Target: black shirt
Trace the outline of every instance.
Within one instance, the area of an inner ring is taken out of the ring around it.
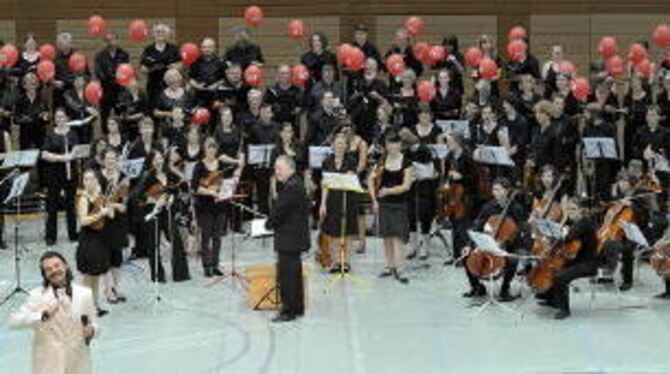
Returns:
[[[106,48],[95,55],[95,72],[96,76],[103,86],[106,92],[111,88],[118,87],[116,80],[116,69],[120,64],[129,62],[129,54],[124,50],[120,48],[115,48],[113,56],[108,49]]]
[[[501,205],[494,199],[484,205],[472,226],[474,231],[483,231],[488,221],[492,216],[502,214],[505,207]],[[524,220],[525,215],[522,206],[516,201],[512,201],[509,205],[505,218],[510,218],[519,226]],[[514,250],[518,248],[518,240],[519,236],[518,234],[512,243],[506,243],[505,248],[508,250]],[[495,230],[496,226],[489,229]]]
[[[564,243],[568,244],[574,240],[579,240],[581,244],[581,247],[576,256],[569,264],[588,262],[595,262],[597,259],[597,235],[596,237],[597,227],[595,221],[589,217],[585,217],[571,225],[569,232],[563,240]]]
[[[65,134],[58,134],[54,132],[47,135],[42,150],[55,154],[63,154],[71,152],[73,149],[79,142],[77,135],[74,131],[69,131]],[[46,162],[46,169],[49,172],[45,173],[48,183],[64,183],[67,181],[77,181],[77,169],[75,161],[70,161],[70,178],[67,180],[66,169],[66,163],[62,162]]]
[[[430,106],[436,120],[456,120],[460,118],[460,111],[462,104],[462,96],[460,92],[453,88],[449,88],[444,94],[436,85],[436,94],[434,98],[430,103]]]
[[[219,182],[221,181],[225,167],[224,163],[219,161],[217,168],[213,171],[208,169],[205,165],[203,161],[198,161],[195,165],[193,171],[193,176],[191,184],[193,191],[197,191],[200,186],[203,179],[209,177],[212,173],[217,172],[219,173]],[[200,211],[211,211],[215,209],[220,209],[215,202],[214,197],[207,195],[195,194],[195,207]]]
[[[331,112],[328,112],[321,107],[314,112],[310,113],[307,132],[306,141],[308,145],[313,145],[320,146],[325,144],[329,140],[328,137],[333,133],[339,122],[339,118]]]
[[[285,89],[277,84],[267,89],[264,100],[273,106],[274,118],[280,123],[288,122],[296,125],[296,120],[295,109],[302,106],[303,102],[303,91],[298,87],[292,85]]]
[[[392,188],[397,187],[403,184],[405,172],[408,168],[411,168],[411,162],[407,156],[403,156],[401,168],[398,170],[388,170],[384,165],[382,170],[381,183],[381,188]],[[389,195],[379,198],[379,202],[395,204],[407,202],[408,197],[408,193],[406,192],[401,194]]]
[[[208,86],[222,80],[225,74],[225,63],[216,56],[215,55],[207,56],[202,55],[191,66],[189,72],[190,78],[201,84]]]
[[[181,59],[179,48],[175,45],[167,42],[162,51],[159,51],[154,44],[147,46],[144,50],[140,60],[141,64],[149,70],[147,82],[147,93],[149,96],[150,102],[153,103],[157,98],[160,91],[164,86],[163,78],[170,65],[179,62]]]
[[[223,58],[225,62],[233,62],[239,64],[242,68],[242,70],[246,69],[251,63],[255,61],[260,63],[264,63],[263,55],[260,47],[252,43],[244,42],[246,43],[236,43],[227,49]]]
[[[280,130],[280,125],[273,121],[269,123],[264,123],[260,120],[256,120],[249,128],[249,140],[250,144],[260,145],[263,144],[274,144],[277,140]]]
[[[333,67],[337,67],[337,58],[334,53],[328,51],[324,51],[320,54],[310,51],[302,55],[301,59],[301,63],[307,68],[310,74],[310,87],[320,81],[322,76],[322,69],[324,65],[332,65]]]
[[[631,145],[633,153],[633,158],[643,159],[643,153],[649,145],[653,151],[663,153],[667,158],[668,154],[668,147],[670,140],[670,134],[668,130],[659,126],[658,125],[653,132],[649,126],[640,127],[636,132]]]

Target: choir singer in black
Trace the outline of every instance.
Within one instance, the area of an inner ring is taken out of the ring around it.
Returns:
[[[280,312],[272,321],[276,322],[283,322],[290,321],[304,314],[304,303],[301,253],[308,250],[310,245],[309,222],[309,206],[304,185],[301,177],[297,174],[294,160],[288,156],[278,156],[274,166],[276,179],[280,184],[277,197],[266,223],[266,228],[274,231],[274,246],[277,253],[277,285],[279,289],[282,306]]]

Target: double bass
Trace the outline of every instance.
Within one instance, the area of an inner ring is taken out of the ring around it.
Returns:
[[[466,263],[467,269],[474,275],[481,278],[497,278],[506,264],[506,260],[504,256],[494,254],[490,252],[479,249],[474,249],[468,256]],[[514,191],[509,197],[506,205],[501,213],[489,217],[484,227],[484,232],[491,233],[492,237],[499,243],[508,243],[514,240],[517,236],[519,232],[519,227],[511,218],[506,215],[518,192]]]

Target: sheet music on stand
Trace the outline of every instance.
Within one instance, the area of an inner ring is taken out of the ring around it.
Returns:
[[[72,152],[74,159],[84,159],[90,157],[91,144],[79,144],[74,146],[72,150]]]
[[[661,172],[670,173],[670,165],[667,158],[662,154],[658,153],[654,155],[654,170],[657,171]]]
[[[545,219],[538,219],[533,221],[533,225],[540,233],[544,237],[551,239],[561,239],[562,235],[561,225],[553,221]]]
[[[441,128],[443,132],[448,133],[454,133],[459,134],[466,139],[470,139],[470,129],[468,120],[437,120],[436,125]]]
[[[270,162],[271,155],[275,147],[275,144],[264,144],[260,145],[248,145],[247,163],[250,165],[268,165]]]
[[[11,189],[8,195],[2,204],[6,204],[13,199],[20,197],[23,193],[28,182],[29,178],[29,173],[25,172],[14,178]]]
[[[649,244],[646,238],[640,229],[638,225],[634,224],[635,223],[622,222],[622,227],[627,239],[643,248],[650,248]]]
[[[321,169],[324,159],[333,153],[331,147],[325,146],[309,146],[309,165],[311,169]]]
[[[256,238],[272,236],[274,233],[271,231],[267,230],[265,226],[267,219],[263,218],[260,218],[251,220],[251,237]]]
[[[618,159],[618,152],[613,138],[601,137],[593,137],[589,138],[583,138],[584,148],[584,152],[585,156],[589,159]]]
[[[352,173],[340,173],[324,172],[322,175],[322,183],[325,188],[331,190],[336,190],[360,193],[364,192],[359,179],[357,175]]]
[[[488,234],[470,230],[467,231],[468,235],[475,245],[475,247],[490,253],[501,256],[509,256],[509,253],[501,249],[495,240],[492,236]]]
[[[486,164],[514,167],[516,165],[505,148],[501,146],[485,146],[479,145],[476,149],[473,156],[474,156],[475,161]]]
[[[40,150],[36,149],[31,149],[29,150],[15,151],[7,153],[2,165],[0,168],[3,169],[22,167],[32,167],[36,165],[38,161],[40,154]]]
[[[412,162],[412,170],[414,174],[415,179],[421,181],[425,180],[436,179],[438,175],[432,162],[428,163]]]
[[[132,179],[138,178],[141,174],[144,166],[145,158],[137,158],[133,159],[126,160],[121,162],[119,166],[119,170],[126,176]]]
[[[194,171],[196,163],[196,162],[191,161],[189,162],[185,162],[184,165],[184,177],[186,181],[191,182],[193,179]]]
[[[216,201],[223,201],[232,199],[236,190],[239,181],[239,177],[233,177],[229,178],[224,178],[222,181]]]
[[[83,119],[77,120],[73,120],[66,123],[70,127],[80,127],[92,123],[95,118],[95,116],[90,116]]]
[[[428,144],[427,146],[435,156],[436,158],[441,159],[439,160],[445,159],[449,152],[449,150],[446,144]]]

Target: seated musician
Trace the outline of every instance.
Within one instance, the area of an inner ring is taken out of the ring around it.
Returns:
[[[511,193],[511,183],[505,178],[498,178],[493,182],[492,189],[493,199],[484,205],[479,215],[472,224],[472,231],[489,231],[499,243],[501,249],[511,253],[517,252],[519,248],[518,237],[518,228],[523,219],[524,214],[522,206],[518,202],[514,201]],[[519,296],[510,294],[510,284],[514,277],[518,262],[516,258],[506,256],[503,279],[499,295],[499,301],[504,302],[512,301]],[[466,265],[466,272],[472,290],[462,295],[466,297],[480,297],[486,295],[486,289],[477,276]],[[502,225],[491,224],[497,219],[511,220],[516,225],[515,232],[502,232],[508,230],[499,230]],[[473,255],[469,248],[464,248],[466,253],[470,252],[468,256]],[[504,213],[504,217],[500,217]]]
[[[630,176],[627,172],[622,170],[617,177],[617,181],[613,187],[612,196],[615,199],[605,215],[605,220],[599,230],[599,238],[606,269],[614,270],[620,253],[621,259],[621,270],[622,282],[620,286],[620,291],[626,291],[633,287],[633,272],[636,244],[627,239],[621,227],[621,221],[637,224],[641,228],[646,226],[651,208],[648,197],[642,189],[636,188],[637,179]],[[608,283],[614,281],[610,278],[605,277],[597,280],[601,283]],[[625,213],[626,208],[630,209],[630,213]]]
[[[594,221],[584,213],[584,207],[578,198],[574,197],[567,200],[565,210],[570,227],[568,232],[562,242],[566,244],[579,242],[579,249],[575,258],[568,262],[555,276],[552,287],[545,294],[538,294],[538,298],[546,300],[540,302],[540,305],[554,307],[558,309],[554,319],[565,319],[571,315],[569,300],[569,284],[574,280],[583,277],[589,277],[596,274],[598,263],[596,228]]]

